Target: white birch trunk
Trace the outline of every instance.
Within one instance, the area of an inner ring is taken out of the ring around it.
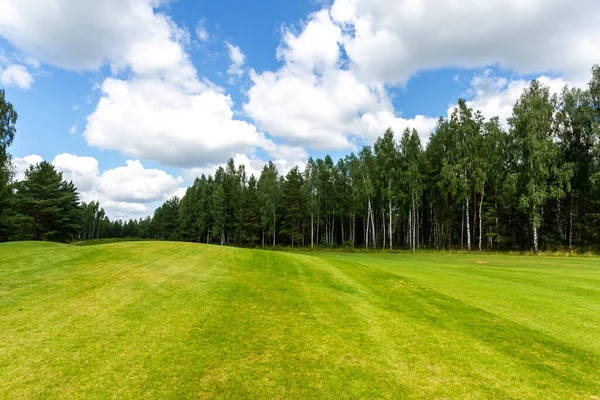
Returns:
[[[394,249],[393,248],[393,241],[392,243],[393,237],[392,217],[392,202],[390,198],[389,203],[389,229],[388,227],[389,233],[389,242],[390,250]]]
[[[482,240],[483,236],[482,227],[482,213],[484,194],[484,190],[482,185],[482,187],[481,196],[479,208],[479,251],[482,252]]]
[[[311,248],[315,247],[314,246],[314,212],[311,212]]]
[[[382,248],[385,249],[386,245],[386,229],[385,210],[382,204],[382,230],[383,228],[382,237]]]
[[[375,225],[373,211],[370,198],[368,200],[368,208],[370,216],[371,222],[371,239],[372,237],[373,248],[376,248],[376,244]]]
[[[469,211],[469,200],[467,195],[466,206],[466,219],[467,239],[467,248],[469,252],[472,250],[471,243],[470,224]]]
[[[365,247],[369,248],[369,221],[370,214],[368,211],[367,216],[365,230]]]

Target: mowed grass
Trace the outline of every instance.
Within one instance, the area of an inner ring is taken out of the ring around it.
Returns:
[[[180,243],[136,242],[80,247],[47,243],[12,243],[0,245],[0,397],[5,398],[373,398],[572,398],[595,399],[600,398],[600,260],[596,258],[571,258],[465,255],[358,254],[328,253],[296,254]]]

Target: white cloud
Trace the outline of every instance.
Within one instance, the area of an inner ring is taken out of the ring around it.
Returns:
[[[257,146],[268,145],[268,140],[250,123],[233,119],[232,103],[230,97],[210,89],[186,92],[176,85],[169,82],[145,79],[136,79],[125,81],[109,78],[102,85],[103,95],[95,112],[88,117],[86,130],[83,135],[88,144],[104,149],[117,150],[137,158],[160,160],[161,164],[185,167],[202,166],[222,162],[232,154],[252,152]]]
[[[73,124],[69,130],[69,133],[73,135],[77,133],[77,128],[78,128],[76,124],[74,124],[74,126]]]
[[[429,139],[430,134],[433,132],[438,121],[438,118],[431,117],[422,115],[418,115],[413,118],[407,119],[400,117],[395,117],[392,113],[383,111],[375,114],[367,114],[362,117],[362,121],[366,126],[372,138],[380,137],[387,128],[391,128],[394,132],[398,140],[406,128],[417,130],[422,143],[425,144]]]
[[[204,25],[204,20],[201,20],[197,23],[196,28],[196,34],[198,38],[201,42],[205,42],[209,40],[210,36],[207,30]]]
[[[496,75],[490,70],[485,70],[483,73],[474,75],[472,79],[470,88],[466,94],[468,100],[467,105],[475,110],[480,110],[487,119],[498,116],[504,127],[507,127],[507,119],[511,116],[514,105],[518,99],[529,85],[530,81],[522,79],[510,79],[501,77]],[[566,85],[575,86],[582,84],[577,82],[573,83],[567,81],[563,78],[555,78],[542,75],[536,79],[541,83],[549,87],[551,93],[559,94]],[[448,117],[456,106],[457,105],[451,105],[448,111]]]
[[[68,181],[73,181],[80,193],[85,194],[96,191],[95,190],[99,173],[98,162],[94,157],[81,157],[67,153],[56,155],[52,163],[59,171],[63,172],[63,178]]]
[[[589,75],[589,68],[600,56],[600,47],[590,48],[591,38],[600,39],[600,3],[589,0],[573,6],[567,0],[506,2],[498,0],[483,2],[465,2],[394,0],[336,0],[331,6],[309,16],[307,21],[297,33],[286,28],[277,55],[284,65],[277,70],[250,74],[253,85],[248,91],[244,109],[262,129],[294,146],[305,146],[322,150],[351,148],[356,142],[371,142],[389,126],[398,134],[407,127],[416,128],[425,142],[437,123],[437,118],[420,114],[410,118],[398,117],[386,90],[389,86],[404,83],[418,71],[452,66],[473,68],[495,64],[523,73],[550,71],[564,74],[566,78],[541,78],[542,82],[561,88],[567,80],[580,82]],[[519,79],[494,82],[501,87],[491,90],[487,76],[474,78],[470,105],[483,111],[486,116],[498,115],[504,120],[510,113],[514,103],[528,82]]]
[[[324,9],[309,16],[308,21],[300,33],[296,34],[288,29],[284,31],[284,35],[282,43],[277,51],[278,58],[284,61],[294,69],[302,69],[311,73],[314,69],[323,70],[334,68],[339,63],[340,49],[339,43],[342,37],[342,30],[332,21],[328,10]]]
[[[276,139],[271,140],[251,123],[234,118],[234,103],[221,89],[199,76],[185,49],[191,37],[160,9],[170,0],[107,0],[100,2],[57,0],[48,3],[35,0],[4,0],[0,17],[0,34],[32,59],[73,70],[94,70],[109,64],[113,72],[129,71],[127,79],[109,77],[101,84],[101,99],[88,120],[83,135],[89,145],[119,151],[134,158],[157,160],[163,164],[193,168],[214,168],[233,155],[255,162],[260,149],[286,166],[307,155],[304,148],[324,150],[350,149],[360,142],[371,142],[389,126],[399,133],[406,127],[416,127],[424,140],[435,125],[437,119],[422,115],[404,119],[394,107],[387,91],[391,85],[403,84],[418,71],[448,67],[478,68],[497,65],[517,73],[515,79],[501,79],[485,73],[474,78],[468,104],[489,116],[498,115],[504,120],[527,83],[518,78],[522,74],[561,76],[565,78],[544,78],[560,87],[564,81],[580,82],[600,56],[600,3],[592,0],[571,1],[563,0],[483,1],[401,0],[337,0],[319,12],[311,14],[298,30],[286,28],[276,54],[283,66],[273,71],[250,72],[251,83],[243,109],[260,129]],[[238,46],[226,42],[231,63],[227,71],[232,79],[247,72],[246,58]],[[201,19],[194,32],[201,42],[211,38]]]
[[[155,169],[145,169],[139,160],[128,160],[125,167],[120,167],[105,171],[99,178],[97,185],[98,190],[103,193],[110,193],[110,199],[117,202],[136,203],[146,203],[165,200],[175,194],[184,182],[181,177],[174,177],[161,170]]]
[[[33,83],[34,79],[24,66],[20,65],[9,65],[4,68],[0,67],[0,85],[7,86],[12,86],[19,87],[23,89],[29,89]]]
[[[276,166],[280,174],[285,174],[296,165],[303,169],[306,163],[307,155],[303,149],[297,149],[285,148],[280,154],[283,158],[276,158],[273,162]],[[245,168],[246,174],[248,180],[252,174],[258,180],[265,165],[268,161],[256,156],[249,156],[245,154],[236,154],[233,158],[235,166],[239,168],[243,164]],[[215,164],[200,168],[193,168],[186,170],[185,175],[188,180],[193,180],[203,174],[206,176],[213,176],[219,167],[226,168],[226,163]]]
[[[35,165],[43,161],[42,157],[34,154],[20,158],[15,156],[12,161],[15,168],[14,172],[16,173],[14,177],[15,181],[22,181],[25,177],[25,172],[31,165]]]
[[[107,62],[118,67],[130,66],[138,73],[168,69],[169,65],[182,61],[186,57],[177,43],[183,36],[170,19],[163,14],[154,12],[154,8],[168,2],[168,0],[112,0],[98,1],[62,0],[51,1],[25,0],[3,0],[0,16],[0,34],[10,41],[14,46],[33,58],[49,64],[72,70],[95,70]]]
[[[124,166],[99,172],[98,161],[92,157],[83,157],[65,153],[56,156],[52,162],[57,169],[63,173],[63,179],[74,182],[81,196],[81,200],[86,202],[99,201],[111,219],[120,218],[125,219],[142,217],[151,213],[155,207],[174,195],[182,195],[185,191],[183,178],[170,175],[163,170],[155,169],[146,169],[139,160],[128,160]],[[42,161],[41,156],[33,155],[18,160],[21,170],[25,164],[36,163]]]
[[[410,119],[398,118],[383,84],[367,85],[359,79],[354,70],[343,68],[339,44],[342,39],[340,28],[333,23],[326,9],[312,15],[302,31],[296,35],[289,31],[285,32],[283,42],[278,51],[278,56],[285,64],[277,71],[258,74],[252,70],[250,75],[253,85],[247,93],[248,99],[243,108],[256,122],[260,128],[286,141],[292,146],[302,146],[322,150],[338,150],[351,148],[359,141],[372,142],[389,127],[401,132],[406,126],[416,127],[425,138],[435,125],[435,120],[420,116]]]
[[[78,70],[94,70],[103,65],[110,65],[112,73],[129,71],[126,79],[109,77],[100,85],[101,97],[95,110],[88,116],[83,136],[89,145],[104,149],[117,150],[131,157],[157,161],[165,165],[191,167],[222,163],[233,154],[254,152],[257,148],[272,147],[270,141],[249,122],[235,119],[231,98],[220,88],[199,76],[185,49],[185,45],[190,42],[189,34],[159,10],[166,0],[108,0],[100,2],[84,2],[77,0],[59,0],[49,3],[40,3],[36,0],[5,0],[6,4],[0,17],[0,34],[8,39],[16,47],[35,58],[60,67]],[[237,76],[243,73],[245,57],[239,48],[228,43],[232,64],[229,72]]]
[[[536,0],[509,1],[501,0],[475,1],[456,1],[434,0],[421,1],[405,0],[336,0],[332,6],[332,15],[335,21],[345,27],[344,47],[346,52],[362,79],[371,82],[405,83],[413,74],[421,70],[448,67],[462,67],[475,68],[496,64],[523,74],[546,72],[565,74],[571,78],[585,74],[600,57],[600,3],[594,0],[571,1],[565,0],[540,1]]]
[[[246,58],[239,47],[232,44],[226,41],[226,45],[228,49],[228,52],[231,63],[227,71],[228,74],[238,77],[242,76],[244,73],[244,66]]]

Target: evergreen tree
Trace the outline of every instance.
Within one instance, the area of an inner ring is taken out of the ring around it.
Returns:
[[[14,218],[15,225],[14,230],[20,238],[36,240],[68,241],[76,237],[81,227],[81,215],[79,205],[79,197],[76,189],[72,182],[63,181],[61,173],[56,171],[53,165],[44,161],[27,169],[24,181],[16,183],[16,193],[14,199],[14,207],[16,214]]]
[[[288,173],[282,186],[281,197],[281,205],[285,211],[282,223],[283,228],[281,232],[288,237],[291,243],[292,247],[297,246],[302,237],[301,226],[304,209],[302,192],[304,183],[302,175],[297,167],[293,167]]]

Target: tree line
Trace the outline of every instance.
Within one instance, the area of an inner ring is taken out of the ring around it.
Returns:
[[[152,218],[111,222],[98,202],[79,203],[77,189],[47,162],[30,167],[21,182],[13,182],[8,147],[14,138],[17,115],[0,90],[0,240],[41,239],[62,241],[112,237],[133,237],[245,246],[338,247],[364,247],[378,249],[403,249],[532,250],[564,248],[599,249],[600,242],[600,67],[593,66],[591,80],[585,89],[566,87],[556,96],[539,81],[532,81],[515,104],[505,127],[498,118],[486,119],[461,98],[449,118],[440,118],[425,147],[415,129],[408,129],[396,136],[390,128],[374,143],[335,161],[329,156],[317,159],[310,158],[302,169],[295,167],[283,174],[269,161],[258,177],[247,175],[244,165],[238,166],[231,160],[212,175],[197,178],[181,199],[173,197],[156,209]]]
[[[515,104],[505,128],[498,118],[486,119],[461,98],[449,118],[440,118],[426,145],[422,144],[417,131],[407,129],[397,138],[389,128],[375,143],[334,162],[333,158],[309,159],[301,171],[297,166],[283,176],[272,162],[265,165],[259,177],[247,176],[244,165],[236,167],[232,159],[213,175],[198,177],[181,199],[173,198],[157,209],[152,220],[159,238],[247,246],[277,246],[363,247],[386,249],[415,249],[419,248],[483,250],[535,250],[553,248],[598,248],[600,239],[600,68],[595,66],[587,89],[566,87],[556,96],[539,81],[533,80]]]

